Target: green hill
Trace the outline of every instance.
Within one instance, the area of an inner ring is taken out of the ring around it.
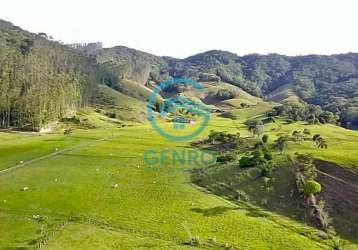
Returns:
[[[158,136],[147,124],[121,128],[76,129],[71,136],[65,136],[61,133],[43,136],[0,133],[3,142],[1,147],[8,152],[2,156],[2,168],[10,170],[0,174],[0,202],[1,231],[7,233],[1,234],[0,248],[16,247],[20,248],[43,247],[51,249],[72,248],[80,249],[115,248],[124,249],[128,248],[185,249],[215,249],[242,248],[263,249],[269,246],[274,249],[330,249],[333,243],[329,240],[320,239],[318,231],[286,217],[278,215],[261,215],[256,208],[245,203],[236,204],[204,192],[190,184],[187,171],[193,167],[168,165],[161,167],[145,165],[142,157],[145,150],[159,150],[164,147],[182,150],[189,144],[185,143],[179,144],[168,141]],[[213,129],[218,125],[229,125],[231,121],[218,119],[207,130]],[[34,153],[33,145],[37,143],[43,146]],[[23,191],[26,186],[29,190]],[[19,163],[20,158],[24,163]]]
[[[353,128],[357,126],[356,121],[358,65],[357,54],[347,54],[327,56],[314,55],[291,57],[274,54],[238,56],[229,52],[214,50],[199,54],[183,59],[157,56],[144,52],[122,46],[110,48],[101,48],[100,44],[69,45],[65,46],[52,40],[45,34],[34,34],[23,30],[5,21],[1,21],[0,26],[1,37],[0,46],[0,59],[2,74],[1,94],[2,127],[16,126],[39,129],[47,123],[62,117],[76,108],[87,104],[94,88],[99,84],[103,84],[127,95],[145,102],[149,93],[158,83],[173,77],[183,77],[206,83],[211,83],[206,96],[194,96],[205,103],[226,109],[256,104],[261,96],[271,101],[290,102],[300,100],[320,106],[324,109],[338,114],[342,125]],[[216,99],[219,88],[234,92],[232,98]],[[15,68],[20,70],[16,73],[16,79],[8,78],[15,72]],[[20,75],[31,82],[25,84]],[[16,86],[9,86],[10,82]]]
[[[199,54],[183,59],[156,56],[121,46],[102,50],[96,52],[98,62],[102,64],[111,64],[119,78],[132,80],[147,86],[152,86],[170,77],[184,77],[193,79],[200,82],[225,82],[238,87],[254,96],[261,97],[265,96],[270,100],[289,102],[300,100],[313,104],[320,105],[323,109],[339,114],[343,125],[356,126],[355,118],[351,116],[352,108],[357,107],[357,101],[358,57],[356,53],[327,56],[314,55],[290,57],[275,54],[265,55],[254,54],[241,57],[229,52],[214,50]]]
[[[146,118],[146,103],[130,96],[128,96],[105,85],[99,85],[96,89],[94,93],[91,101],[92,105],[101,110],[105,114],[113,118],[116,118],[120,120],[131,121],[139,121],[143,122]],[[132,95],[137,92],[131,91]]]
[[[316,55],[291,57],[273,54],[239,56],[229,52],[213,50],[182,59],[155,56],[148,53],[125,47],[102,48],[100,43],[63,45],[43,33],[33,34],[0,19],[0,249],[260,249],[358,249],[358,179],[357,132],[337,126],[341,125],[354,129],[358,126],[358,54],[323,56]],[[163,81],[174,78],[189,78],[198,82],[203,86],[202,92],[178,83],[162,91],[153,107],[154,113],[164,107],[168,113],[167,118],[154,114],[160,128],[180,134],[193,131],[200,126],[200,118],[185,110],[170,111],[170,107],[161,106],[165,98],[180,96],[211,108],[210,119],[202,134],[194,141],[177,142],[161,137],[147,120],[147,101],[154,88]],[[218,162],[210,164],[197,160],[203,152],[216,152]],[[173,117],[178,114],[185,117],[182,131]],[[184,163],[176,164],[179,156],[184,156]],[[148,151],[153,158],[148,164]]]
[[[312,155],[313,159],[321,159],[316,162],[318,180],[322,185],[322,192],[317,198],[325,201],[326,208],[331,220],[331,224],[339,235],[346,240],[345,244],[358,243],[356,235],[358,217],[356,215],[358,193],[356,188],[358,187],[358,158],[354,152],[358,139],[356,132],[332,125],[310,125],[304,122],[288,123],[281,118],[264,124],[264,133],[269,139],[266,148],[273,154],[275,167],[269,178],[262,175],[263,163],[256,167],[242,167],[239,159],[256,150],[254,146],[259,140],[256,136],[254,137],[245,124],[248,119],[266,120],[264,107],[257,106],[234,111],[237,119],[230,122],[216,118],[212,121],[212,125],[217,125],[214,131],[225,131],[235,134],[240,133],[240,139],[237,148],[229,146],[222,145],[222,151],[219,151],[219,155],[235,155],[236,159],[193,171],[193,182],[218,195],[239,203],[245,201],[270,211],[281,214],[302,222],[307,222],[309,217],[303,206],[303,197],[298,192],[296,186],[296,171],[290,157],[294,158],[297,153]],[[275,140],[286,135],[289,139],[283,153],[274,149]],[[318,134],[327,140],[328,148],[318,148],[312,141],[311,136]],[[301,133],[306,129],[311,133],[308,139],[295,140],[292,136],[295,130]],[[220,150],[219,146],[211,146],[216,150]],[[326,237],[324,233],[319,237]]]
[[[89,98],[99,76],[96,63],[93,58],[85,57],[80,53],[61,44],[50,40],[46,34],[34,34],[23,30],[7,22],[0,20],[0,127],[6,128],[11,127],[17,127],[22,129],[39,130],[48,123],[59,119],[72,112],[78,107],[86,105]]]
[[[266,99],[272,101],[280,103],[294,103],[299,102],[300,98],[297,95],[294,90],[294,88],[291,84],[287,84],[281,86],[275,90],[269,93],[266,97]]]

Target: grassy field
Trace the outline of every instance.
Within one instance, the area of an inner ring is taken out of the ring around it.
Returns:
[[[114,116],[120,120],[143,121],[145,120],[145,103],[128,95],[126,95],[109,87],[105,85],[98,85],[97,91],[94,96],[93,100],[96,104],[97,108],[106,110],[108,112],[113,113]]]
[[[289,142],[287,146],[286,152],[293,154],[296,152],[312,154],[315,158],[333,162],[344,167],[358,168],[358,154],[356,153],[358,142],[358,135],[357,131],[347,129],[329,124],[311,125],[304,122],[287,123],[282,119],[277,119],[275,123],[270,123],[265,125],[265,134],[269,135],[269,142],[271,143],[281,135],[287,135],[291,136],[295,130],[303,132],[305,128],[309,129],[312,136],[315,134],[319,134],[327,140],[328,148],[326,149],[319,149],[314,145],[312,141]],[[264,118],[263,113],[271,109],[273,104],[263,102],[249,108],[232,110],[234,111],[228,111],[237,119],[230,121],[226,119],[216,118],[212,121],[212,125],[218,128],[216,130],[223,130],[231,132],[235,132],[239,131],[242,136],[252,136],[244,123],[247,119],[260,119]]]
[[[200,83],[203,89],[199,90],[188,89],[180,94],[198,103],[207,105],[212,108],[217,108],[225,110],[229,109],[238,108],[243,104],[251,105],[255,105],[260,102],[263,102],[262,99],[251,95],[240,88],[230,84],[223,82],[206,82],[204,83]],[[233,97],[234,98],[230,99],[224,100],[217,98],[216,93],[217,94],[219,90],[224,90],[222,89],[229,90]]]
[[[248,108],[239,109],[235,109],[228,111],[222,115],[225,117],[229,117],[234,119],[234,121],[233,122],[237,124],[241,124],[242,128],[244,128],[243,123],[248,119],[260,117],[265,112],[271,110],[274,104],[272,103],[264,102],[260,102],[256,105],[254,105]]]
[[[274,101],[280,103],[295,103],[299,102],[300,98],[297,95],[294,90],[294,86],[291,84],[287,84],[283,85],[269,94],[266,98],[269,100]]]
[[[296,143],[292,142],[288,144],[288,152],[292,153],[299,152],[312,154],[316,158],[336,163],[344,167],[358,168],[358,156],[357,152],[358,138],[358,132],[328,124],[322,125],[311,125],[301,122],[299,123],[289,124],[282,126],[281,130],[277,132],[268,131],[268,134],[277,135],[284,133],[292,134],[293,131],[297,130],[302,132],[304,128],[308,128],[312,135],[319,134],[327,140],[328,145],[328,149],[319,149],[315,147],[312,141],[308,141]],[[266,128],[269,130],[277,125],[272,124]],[[284,125],[284,122],[280,123]]]
[[[142,156],[147,149],[159,152],[163,149],[187,150],[188,143],[175,143],[162,138],[147,124],[116,128],[111,122],[107,127],[87,130],[78,128],[69,138],[60,134],[42,135],[0,133],[1,147],[1,169],[8,169],[14,166],[19,168],[0,174],[0,245],[0,249],[19,249],[43,246],[48,249],[196,249],[296,249],[332,249],[332,242],[318,238],[319,232],[314,229],[282,216],[266,212],[267,217],[255,211],[258,209],[247,204],[235,204],[199,189],[190,183],[188,170],[193,167],[189,164],[173,166],[169,164],[161,167],[146,165]],[[241,122],[222,118],[214,118],[202,136],[203,138],[210,129],[223,130],[233,130],[240,129],[243,135],[248,134]],[[259,107],[243,110],[242,118],[259,115]],[[346,158],[332,155],[332,158],[348,163],[355,161],[354,156]],[[335,128],[330,132],[325,130],[326,136],[330,133],[335,136]],[[296,129],[293,124],[281,129]],[[307,144],[303,150],[315,150]],[[342,151],[352,145],[348,143],[341,148]],[[334,137],[328,141],[333,147]],[[290,145],[290,150],[295,151],[295,145]],[[104,122],[101,117],[92,120]],[[28,191],[21,191],[24,187],[28,187]],[[342,141],[344,135],[339,135]],[[172,124],[163,124],[168,127]]]

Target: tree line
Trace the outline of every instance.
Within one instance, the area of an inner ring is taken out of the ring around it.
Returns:
[[[0,127],[4,128],[13,127],[34,130],[38,130],[50,121],[56,120],[62,117],[79,106],[85,105],[98,78],[96,74],[97,68],[95,60],[91,58],[83,56],[74,50],[58,43],[47,40],[44,36],[27,33],[14,26],[3,26],[1,22],[0,27]]]

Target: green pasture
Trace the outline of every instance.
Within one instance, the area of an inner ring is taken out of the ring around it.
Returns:
[[[164,149],[181,151],[189,149],[189,143],[172,142],[158,135],[149,124],[133,124],[119,129],[111,123],[110,125],[95,129],[75,129],[71,136],[64,136],[60,132],[48,135],[20,134],[0,133],[0,169],[10,168],[8,172],[0,174],[0,245],[0,249],[16,249],[42,247],[46,249],[191,249],[256,249],[331,249],[332,241],[317,238],[318,231],[288,218],[267,212],[271,216],[264,216],[256,212],[256,208],[246,204],[238,205],[206,192],[191,184],[188,171],[194,166],[187,164],[173,166],[169,164],[161,167],[148,165],[143,160],[144,153],[148,150],[159,152]],[[354,133],[333,126],[324,126],[324,130],[318,127],[311,127],[312,131],[321,131],[323,136],[335,136],[328,139],[329,151],[340,147],[342,152],[346,149],[354,150],[352,142],[358,138]],[[211,129],[233,131],[240,130],[244,137],[250,135],[241,120],[237,121],[221,118],[213,118],[201,137],[205,136]],[[308,141],[302,149],[297,145],[288,145],[291,151],[300,150],[311,151],[323,158],[330,154],[313,149]],[[356,159],[348,153],[345,157],[332,154],[330,159],[352,164]],[[304,126],[298,124],[282,125],[281,131],[269,132],[273,138],[275,133],[292,130]],[[24,165],[12,170],[11,167],[18,166],[21,160]],[[167,123],[162,126],[169,128],[173,124]],[[93,121],[105,120],[91,117]],[[335,138],[342,140],[340,146]],[[253,116],[259,115],[256,108]],[[22,191],[24,187],[28,187],[28,191]],[[339,131],[344,134],[337,134],[333,131]],[[90,116],[98,116],[92,112]],[[349,137],[349,141],[343,142]]]

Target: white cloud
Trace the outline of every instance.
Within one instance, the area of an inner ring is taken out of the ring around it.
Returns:
[[[222,49],[237,53],[241,55],[251,53],[278,53],[290,55],[305,54],[326,54],[350,52],[358,52],[358,35],[356,28],[358,17],[355,12],[358,8],[358,2],[354,0],[177,0],[106,0],[99,1],[71,0],[54,1],[48,0],[12,0],[1,3],[0,17],[33,32],[45,32],[66,43],[81,42],[102,41],[107,46],[124,45],[156,54],[183,57],[211,49]]]

